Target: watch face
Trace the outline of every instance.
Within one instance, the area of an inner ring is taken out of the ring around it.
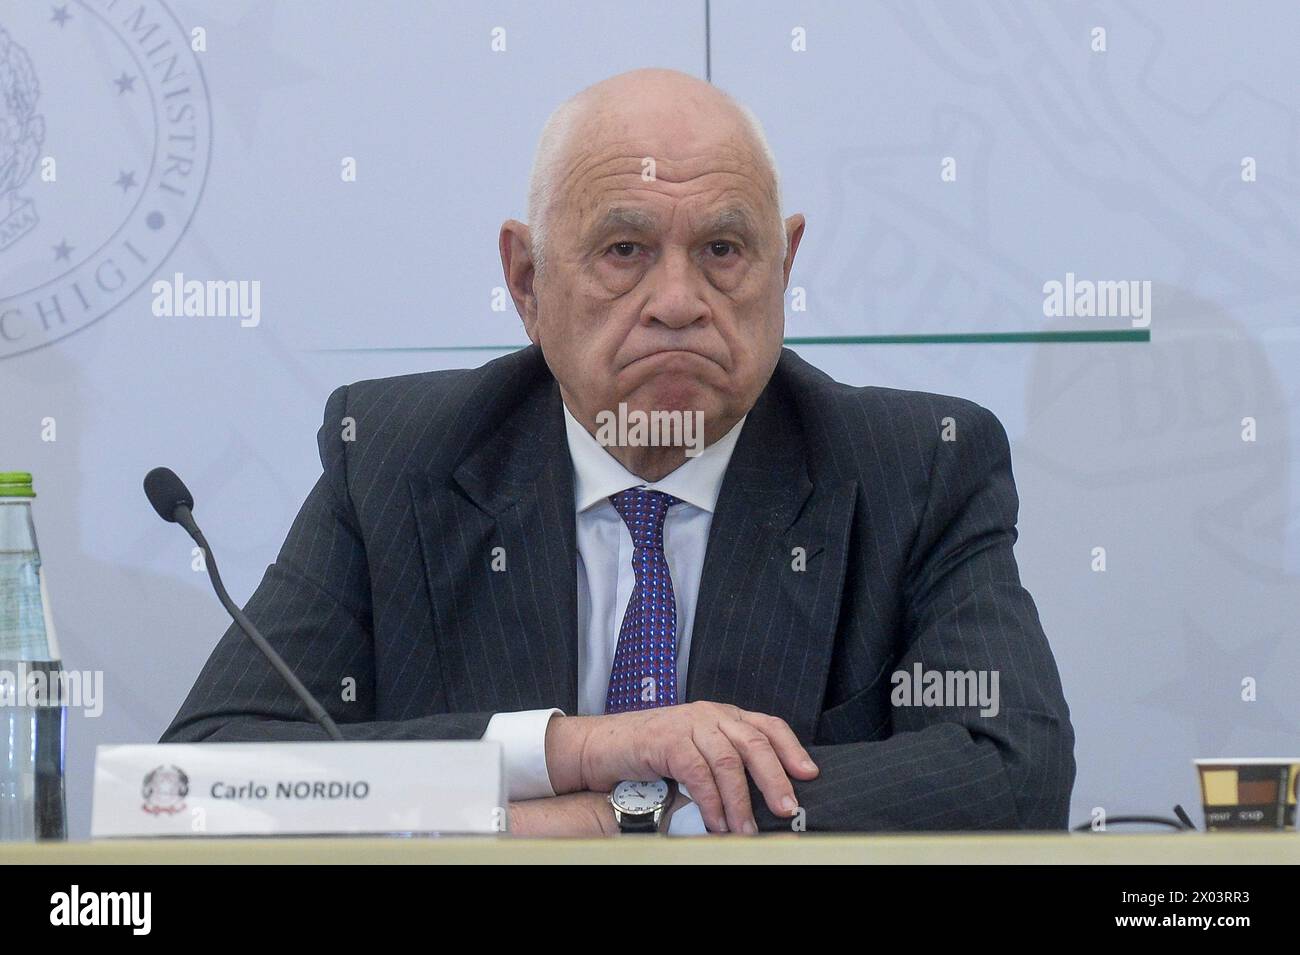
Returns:
[[[622,812],[639,815],[649,813],[666,804],[669,791],[668,783],[662,779],[647,781],[625,781],[618,784],[611,794],[611,801]]]

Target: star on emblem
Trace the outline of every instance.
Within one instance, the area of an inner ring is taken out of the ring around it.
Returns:
[[[134,174],[132,172],[122,171],[114,184],[120,186],[125,193],[136,185]]]
[[[127,75],[124,71],[119,78],[113,81],[118,87],[119,94],[130,92],[134,92],[134,84],[136,77]]]
[[[51,22],[56,22],[62,28],[67,21],[72,18],[68,12],[67,5],[57,7],[52,7],[53,13],[51,18]]]
[[[56,255],[56,261],[69,260],[74,247],[70,246],[64,238],[58,245],[53,247]]]

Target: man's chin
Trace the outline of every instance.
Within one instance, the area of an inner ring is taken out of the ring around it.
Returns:
[[[703,412],[707,419],[716,412],[720,404],[719,397],[714,389],[694,379],[661,378],[654,382],[652,386],[640,388],[622,400],[626,404],[628,411],[636,410],[644,412]]]

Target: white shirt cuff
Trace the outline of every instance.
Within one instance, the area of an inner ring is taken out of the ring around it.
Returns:
[[[541,709],[493,714],[481,739],[500,742],[503,752],[507,793],[510,800],[518,801],[555,796],[546,765],[545,736],[550,718],[565,715],[560,709]]]
[[[666,833],[671,836],[690,836],[707,835],[708,832],[697,804],[691,801],[681,807],[672,816]],[[680,791],[689,798],[689,791],[679,783]]]

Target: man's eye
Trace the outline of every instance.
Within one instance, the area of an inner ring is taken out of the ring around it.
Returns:
[[[725,240],[718,240],[710,243],[709,248],[711,253],[717,258],[724,258],[734,250],[734,244]]]
[[[635,254],[637,247],[636,242],[627,241],[615,243],[610,246],[608,251],[613,252],[616,257],[623,258],[628,258]]]

